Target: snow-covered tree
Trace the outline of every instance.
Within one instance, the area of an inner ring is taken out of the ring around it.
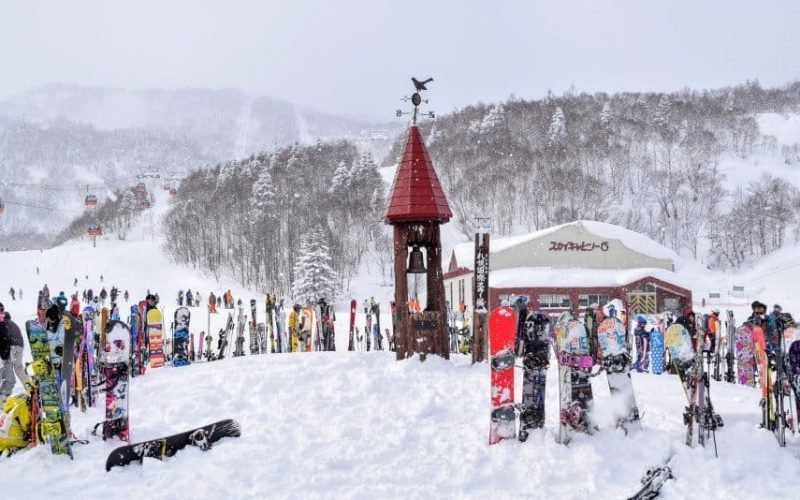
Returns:
[[[548,133],[548,144],[551,146],[560,146],[564,144],[566,140],[566,122],[564,113],[561,107],[557,107],[552,117]]]
[[[338,278],[331,265],[331,260],[329,248],[326,242],[325,234],[320,229],[314,229],[309,232],[302,241],[298,257],[294,267],[294,282],[292,288],[292,293],[295,299],[309,303],[313,303],[320,298],[325,298],[330,302],[335,298],[336,294]]]
[[[255,184],[253,186],[253,209],[254,215],[257,219],[262,220],[274,215],[274,209],[276,202],[275,198],[276,194],[273,184],[270,168],[267,167],[262,169]]]

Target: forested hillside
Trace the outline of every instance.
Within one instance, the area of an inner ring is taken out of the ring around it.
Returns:
[[[645,234],[678,251],[699,258],[714,266],[739,267],[751,257],[761,256],[797,239],[800,228],[800,193],[797,186],[775,174],[758,175],[758,169],[731,170],[728,165],[775,163],[792,171],[800,160],[799,137],[794,144],[782,144],[759,129],[759,117],[769,113],[796,114],[800,109],[800,82],[777,89],[762,89],[756,81],[718,90],[686,90],[672,94],[652,93],[589,94],[573,92],[532,101],[510,98],[507,102],[471,106],[422,125],[430,153],[460,228],[469,235],[474,214],[491,215],[497,236],[525,232],[578,219],[588,219],[615,223]],[[400,138],[383,164],[390,165],[398,161],[405,139]],[[729,179],[722,172],[726,170],[734,172]]]
[[[227,273],[243,284],[268,292],[288,293],[300,284],[296,262],[301,261],[312,267],[311,262],[329,261],[334,274],[319,278],[336,280],[336,287],[339,291],[356,269],[366,251],[379,235],[385,192],[377,166],[370,156],[362,154],[347,140],[306,146],[297,144],[249,158],[195,171],[180,184],[174,203],[162,226],[166,237],[166,250],[174,259],[214,273]],[[329,299],[336,293],[320,283]]]

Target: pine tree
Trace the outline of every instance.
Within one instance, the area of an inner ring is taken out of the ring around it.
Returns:
[[[294,282],[291,290],[294,298],[309,304],[314,303],[316,299],[323,298],[330,302],[335,298],[338,278],[331,265],[330,251],[325,239],[325,235],[319,228],[309,232],[302,241],[298,257],[294,266]]]
[[[566,140],[566,124],[564,112],[561,107],[557,107],[552,117],[548,134],[548,142],[550,146],[558,147],[564,144]]]
[[[262,220],[274,215],[275,201],[275,192],[271,172],[269,167],[263,167],[253,187],[253,214],[257,220]]]

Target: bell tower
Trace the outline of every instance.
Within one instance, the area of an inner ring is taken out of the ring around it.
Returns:
[[[420,94],[431,79],[421,83],[413,79],[416,90],[409,99],[413,105],[413,115],[412,124],[408,130],[407,143],[390,191],[384,216],[384,222],[393,226],[394,254],[395,298],[397,319],[396,342],[396,356],[399,361],[418,352],[422,360],[429,354],[437,354],[449,360],[449,343],[447,338],[446,311],[442,274],[440,226],[450,220],[452,214],[416,123],[419,107],[424,101]],[[409,294],[409,276],[417,282],[418,277],[424,279],[424,297],[416,293]],[[425,115],[433,118],[433,112]],[[398,111],[400,117],[404,112]]]

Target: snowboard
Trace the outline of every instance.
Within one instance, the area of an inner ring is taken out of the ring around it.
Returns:
[[[667,329],[665,337],[665,344],[672,358],[673,370],[678,376],[686,394],[688,405],[684,414],[684,422],[687,427],[686,442],[688,446],[692,445],[694,426],[697,416],[697,389],[701,382],[702,370],[702,355],[694,352],[691,337],[688,331],[681,324],[673,324]]]
[[[178,307],[174,313],[174,336],[172,358],[172,365],[176,367],[185,366],[190,364],[188,349],[190,338],[189,332],[191,313],[187,307]]]
[[[350,311],[349,332],[348,347],[348,351],[354,351],[355,349],[354,335],[355,319],[357,305],[357,301],[353,298],[350,303]]]
[[[593,408],[593,397],[590,376],[594,361],[590,355],[589,340],[584,324],[579,321],[572,319],[568,312],[560,317],[555,329],[555,348],[559,365],[559,443],[568,444],[575,432],[591,433],[593,429],[593,423],[591,419],[591,412]]]
[[[796,410],[795,415],[800,415],[800,340],[795,340],[790,345],[788,352],[788,375],[790,383],[794,393],[795,409]]]
[[[726,361],[726,365],[725,381],[731,383],[736,383],[736,377],[734,369],[735,351],[734,335],[735,331],[735,321],[733,313],[731,310],[726,310],[726,351],[725,355]]]
[[[545,415],[545,397],[547,369],[549,365],[549,341],[548,322],[537,321],[534,314],[530,314],[524,324],[524,331],[520,340],[523,354],[523,373],[522,402],[520,406],[520,419],[519,440],[523,442],[527,440],[530,430],[544,427]]]
[[[371,343],[372,321],[372,316],[368,306],[365,300],[365,305],[364,309],[366,322],[364,333],[366,344],[366,350],[367,352],[371,350]]]
[[[117,320],[107,322],[105,336],[106,342],[104,346],[101,361],[105,382],[106,403],[105,408],[105,420],[102,426],[102,436],[104,440],[118,437],[124,441],[129,441],[128,397],[130,348],[130,328],[124,323]]]
[[[373,308],[373,312],[375,316],[375,322],[373,331],[375,339],[374,340],[375,350],[383,351],[380,322],[380,305],[376,303]]]
[[[739,384],[755,387],[756,382],[755,375],[756,364],[755,349],[753,341],[752,328],[746,324],[737,328],[734,333],[734,339],[736,358],[736,378]]]
[[[302,316],[300,332],[300,351],[312,352],[313,348],[313,336],[314,315],[313,308],[307,304],[302,310]]]
[[[195,446],[205,451],[211,448],[212,444],[226,437],[238,437],[242,434],[239,425],[236,421],[228,419],[170,436],[120,447],[111,452],[106,462],[106,471],[110,471],[114,467],[125,466],[135,462],[142,463],[144,458],[151,458],[160,459],[173,456],[182,449],[188,446]]]
[[[260,353],[260,344],[257,326],[257,322],[256,313],[257,303],[255,299],[250,299],[250,310],[251,314],[249,328],[249,339],[250,341],[249,346],[250,354],[255,355]]]
[[[516,435],[516,415],[514,407],[514,373],[515,357],[513,353],[517,321],[513,309],[505,306],[493,309],[489,316],[489,343],[491,378],[491,400],[492,408],[490,422],[489,444],[495,444],[505,439],[513,439]],[[367,339],[370,337],[367,331]]]
[[[61,359],[60,372],[56,374],[59,382],[59,391],[63,401],[64,415],[64,419],[67,429],[71,429],[71,417],[69,409],[71,404],[72,396],[72,388],[74,376],[75,354],[76,352],[75,345],[78,333],[83,327],[75,317],[71,313],[64,311],[58,325],[54,339],[60,339],[55,342],[60,342]],[[54,343],[51,347],[52,350],[54,344],[56,352],[60,349],[58,343]]]
[[[159,309],[154,308],[146,312],[147,323],[147,333],[149,348],[149,359],[151,368],[156,368],[163,367],[165,363],[163,338],[162,333],[163,323],[163,315]]]
[[[614,318],[607,318],[598,325],[597,333],[599,353],[602,365],[606,373],[611,396],[612,407],[617,427],[627,432],[634,429],[641,429],[641,423],[630,374],[630,356],[626,340],[626,334],[624,325],[621,321]]]
[[[48,332],[38,321],[30,320],[25,323],[26,331],[33,359],[31,366],[34,379],[38,387],[38,404],[41,415],[35,430],[39,441],[49,444],[53,454],[66,454],[72,458],[72,452],[69,437],[69,430],[65,421],[63,401],[60,395],[53,358],[50,347]]]
[[[650,338],[651,340],[650,345],[651,373],[656,374],[662,374],[664,370],[664,355],[665,347],[664,336],[659,325],[651,330]]]
[[[288,342],[285,335],[283,320],[283,300],[281,300],[279,304],[274,307],[275,334],[277,343],[277,353],[287,352],[288,348]]]
[[[140,334],[141,326],[139,322],[138,305],[134,305],[130,307],[129,325],[131,336],[131,346],[130,350],[131,352],[130,371],[131,377],[137,377],[139,370],[139,342],[138,338]]]
[[[137,360],[136,364],[139,369],[139,374],[144,374],[150,362],[149,341],[149,337],[147,331],[147,318],[146,314],[147,308],[147,301],[140,301],[137,308],[138,314],[138,332],[137,336],[138,340],[136,349],[137,353]]]
[[[243,306],[238,306],[237,325],[237,334],[235,342],[235,348],[233,354],[234,357],[239,357],[245,355],[244,349],[244,345],[245,339],[244,332],[246,323],[246,319]]]

